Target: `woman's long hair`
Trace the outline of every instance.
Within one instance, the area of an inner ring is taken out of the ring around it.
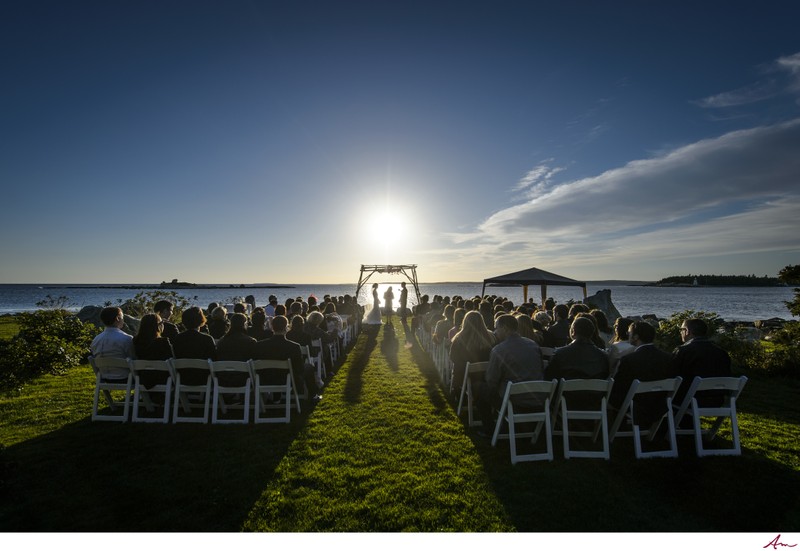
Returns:
[[[468,353],[476,353],[482,350],[491,349],[494,345],[496,341],[493,333],[487,329],[480,311],[470,311],[465,314],[461,329],[453,338],[453,343],[459,341]]]
[[[137,334],[134,338],[134,344],[140,346],[146,346],[152,342],[161,335],[161,330],[163,326],[161,317],[157,314],[153,313],[149,313],[142,316]]]

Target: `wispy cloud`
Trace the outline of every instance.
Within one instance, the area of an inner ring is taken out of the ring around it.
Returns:
[[[774,97],[780,90],[775,81],[771,80],[764,82],[760,82],[753,84],[734,90],[725,92],[704,98],[693,103],[705,108],[721,108],[737,106],[753,103]]]
[[[692,102],[701,107],[714,109],[741,106],[770,99],[786,92],[800,92],[800,52],[787,56],[783,56],[765,66],[763,70],[769,78],[729,91],[723,92]]]
[[[453,240],[463,257],[495,264],[519,266],[519,258],[525,258],[525,265],[535,265],[535,259],[548,259],[548,265],[584,266],[656,260],[675,257],[710,257],[725,254],[775,250],[797,250],[796,228],[800,213],[800,118],[785,123],[737,131],[675,149],[650,159],[637,160],[597,176],[558,184],[518,204],[494,213],[478,226],[477,231]],[[539,182],[547,172],[542,169],[531,175],[530,182]],[[515,242],[514,255],[502,247]]]
[[[541,162],[525,174],[517,183],[514,187],[513,191],[520,191],[527,190],[527,197],[534,197],[542,193],[552,185],[553,177],[557,174],[565,169],[564,167],[556,167],[550,166],[554,159],[551,158]]]

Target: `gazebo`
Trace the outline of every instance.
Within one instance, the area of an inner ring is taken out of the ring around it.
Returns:
[[[481,294],[483,297],[487,286],[504,287],[508,287],[523,286],[524,303],[528,301],[528,285],[539,285],[541,288],[542,306],[544,304],[547,296],[547,289],[548,285],[557,286],[575,286],[583,288],[583,296],[585,301],[587,294],[586,283],[575,280],[556,274],[533,267],[528,269],[512,273],[489,278],[484,280],[483,287]]]

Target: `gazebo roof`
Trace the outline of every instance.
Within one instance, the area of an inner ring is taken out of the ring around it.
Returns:
[[[533,267],[528,269],[516,272],[485,279],[484,286],[505,286],[528,285],[553,285],[586,287],[585,282],[579,281]]]

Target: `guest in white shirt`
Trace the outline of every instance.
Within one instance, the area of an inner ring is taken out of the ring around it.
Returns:
[[[101,310],[100,317],[105,326],[104,331],[95,337],[90,346],[93,357],[100,357],[135,358],[133,342],[133,337],[121,330],[124,325],[124,316],[122,310],[117,307],[107,307]]]
[[[609,357],[610,376],[613,377],[616,373],[621,358],[635,350],[635,346],[629,342],[629,328],[634,321],[630,319],[621,317],[615,321],[614,328],[614,337],[607,350]]]

